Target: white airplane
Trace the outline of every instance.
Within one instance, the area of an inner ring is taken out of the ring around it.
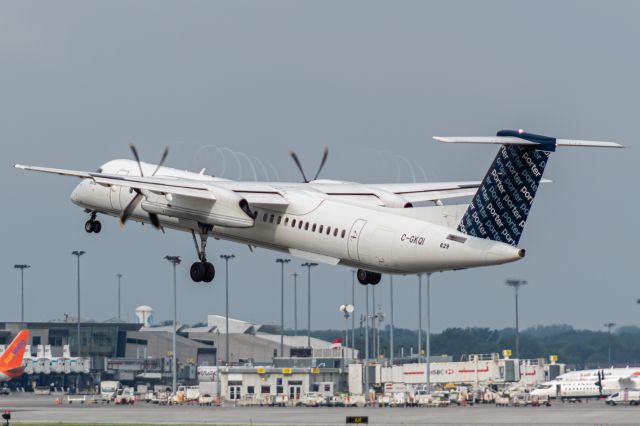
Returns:
[[[616,392],[626,389],[640,389],[640,368],[630,367],[624,368],[617,368],[586,370],[569,372],[558,376],[553,380],[540,384],[531,393],[532,396],[555,398],[598,398],[610,395]]]
[[[214,280],[215,268],[207,259],[206,243],[209,236],[282,252],[311,261],[356,268],[360,284],[378,284],[382,273],[407,274],[452,270],[506,263],[521,259],[526,251],[517,246],[550,153],[560,146],[623,147],[617,143],[560,139],[537,135],[518,130],[503,130],[493,137],[434,137],[438,142],[500,144],[499,152],[482,182],[365,184],[317,178],[327,158],[326,148],[315,179],[308,181],[295,152],[291,154],[304,179],[303,183],[257,182],[236,181],[169,168],[161,166],[169,153],[166,148],[158,165],[142,163],[134,146],[130,146],[136,161],[119,159],[105,163],[95,172],[89,172],[19,165],[15,168],[77,177],[82,179],[70,196],[72,201],[91,215],[84,227],[87,232],[100,233],[101,227],[96,214],[119,216],[122,226],[129,219],[143,223],[150,223],[159,229],[170,228],[192,233],[198,259],[190,268],[191,278],[196,282]],[[474,196],[470,204],[443,206],[441,199]],[[414,203],[431,201],[437,205],[412,208]]]

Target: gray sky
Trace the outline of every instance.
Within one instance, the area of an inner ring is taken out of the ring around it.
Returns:
[[[300,180],[287,151],[295,148],[312,175],[325,145],[330,146],[330,159],[321,177],[371,182],[412,180],[405,168],[398,174],[399,154],[424,169],[429,180],[480,180],[495,155],[497,147],[436,144],[431,135],[490,135],[503,128],[521,128],[553,136],[616,141],[629,146],[627,150],[565,149],[553,155],[545,176],[555,181],[539,191],[521,243],[528,257],[511,265],[433,275],[433,326],[437,331],[449,326],[510,326],[513,321],[512,292],[503,285],[506,278],[518,276],[531,284],[522,290],[521,323],[525,326],[556,323],[599,329],[606,322],[638,324],[640,290],[633,265],[637,256],[637,165],[640,159],[633,134],[637,134],[640,65],[638,53],[640,6],[637,2],[488,2],[355,2],[159,2],[32,2],[20,0],[0,2],[0,131],[3,204],[0,251],[5,265],[0,271],[4,298],[2,320],[19,319],[19,274],[11,265],[26,262],[34,267],[27,272],[27,320],[47,320],[75,312],[75,259],[69,252],[83,248],[83,315],[100,320],[115,316],[115,273],[123,273],[124,312],[132,319],[135,305],[151,304],[160,320],[171,315],[170,265],[161,258],[168,253],[183,256],[179,271],[179,320],[190,323],[204,320],[207,313],[224,313],[224,272],[219,253],[236,253],[231,265],[231,316],[267,323],[279,320],[279,269],[275,253],[212,240],[208,250],[219,269],[214,285],[195,285],[188,278],[188,267],[196,256],[189,234],[170,231],[165,235],[132,222],[122,231],[114,218],[104,218],[102,234],[86,234],[82,228],[87,215],[68,201],[75,179],[15,171],[14,162],[93,171],[108,159],[130,157],[127,144],[135,141],[145,161],[156,162],[166,144],[172,147],[168,166],[221,173],[224,162],[211,144],[252,155],[277,169],[282,179]],[[313,271],[313,328],[342,327],[338,307],[350,293],[351,273],[347,268],[320,266]],[[404,327],[417,326],[416,276],[396,278],[396,325]],[[306,280],[300,279],[300,321],[306,317]],[[388,309],[389,288],[385,281],[377,287],[377,299]],[[240,177],[235,160],[227,153],[225,177]],[[357,315],[361,313],[363,289],[357,284]],[[246,161],[241,170],[243,178],[254,178]],[[301,271],[299,259],[292,261],[287,272]]]

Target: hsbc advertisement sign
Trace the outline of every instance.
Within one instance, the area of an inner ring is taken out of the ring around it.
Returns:
[[[430,376],[430,380],[434,383],[466,383],[478,381],[483,382],[489,381],[498,382],[504,380],[504,370],[501,366],[499,360],[483,360],[481,361],[437,363],[431,363]],[[383,378],[392,379],[395,382],[414,383],[426,383],[426,364],[407,364],[395,367],[390,375],[382,373]]]

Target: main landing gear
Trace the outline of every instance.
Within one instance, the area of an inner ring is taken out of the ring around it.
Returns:
[[[382,275],[380,273],[372,272],[360,269],[358,269],[357,274],[358,281],[363,285],[371,284],[372,285],[377,285],[381,280]]]
[[[215,268],[212,263],[211,263],[206,260],[206,246],[208,234],[212,227],[209,225],[200,225],[200,243],[199,245],[194,231],[191,230],[198,257],[201,260],[192,264],[190,268],[190,273],[191,279],[195,282],[204,282],[209,283],[215,278]]]
[[[84,227],[86,232],[89,233],[99,233],[101,230],[101,222],[95,219],[97,215],[95,211],[91,212],[91,216],[89,220],[85,223]]]

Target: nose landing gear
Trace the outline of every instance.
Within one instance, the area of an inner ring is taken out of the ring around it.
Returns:
[[[194,230],[191,231],[200,261],[192,264],[190,268],[190,277],[195,282],[204,282],[209,283],[215,278],[215,269],[214,265],[206,260],[206,244],[209,230],[211,229],[211,225],[200,225],[200,245],[198,244]]]
[[[84,228],[87,233],[99,233],[101,230],[101,222],[95,219],[97,215],[95,211],[91,212],[91,216],[89,220],[85,223]]]
[[[360,269],[358,269],[357,274],[358,281],[363,285],[371,284],[372,285],[377,285],[381,280],[382,275],[380,273],[372,272]]]

